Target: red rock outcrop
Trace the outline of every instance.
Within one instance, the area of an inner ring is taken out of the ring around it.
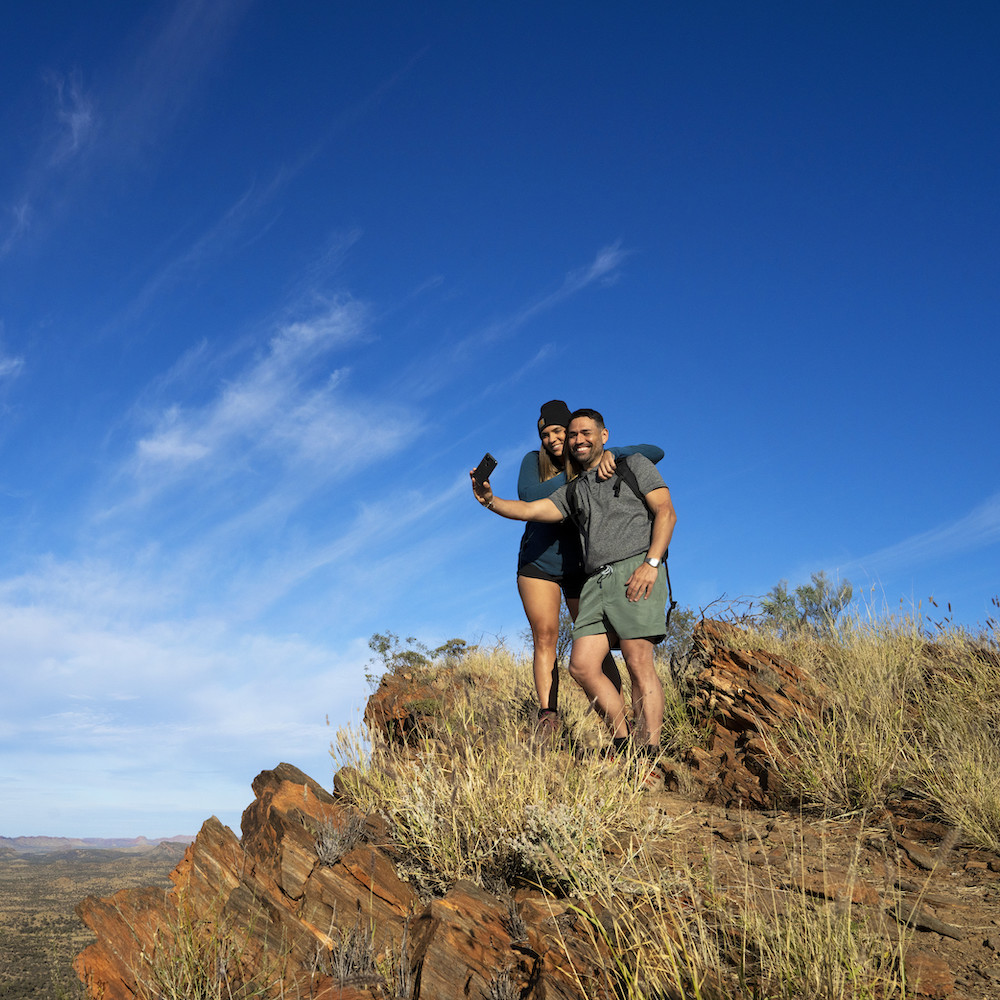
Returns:
[[[157,992],[165,954],[198,941],[226,942],[233,952],[213,956],[231,982],[262,977],[282,980],[286,993],[321,998],[379,995],[370,970],[346,968],[346,957],[364,935],[370,953],[391,957],[392,971],[413,997],[480,996],[502,975],[521,996],[582,998],[603,964],[595,937],[573,911],[543,896],[522,895],[513,921],[510,904],[469,883],[459,883],[444,897],[425,905],[396,873],[383,822],[365,818],[291,765],[284,764],[254,779],[255,801],[243,812],[241,839],[214,818],[207,821],[173,874],[174,890],[125,891],[105,900],[86,899],[78,910],[98,939],[77,958],[76,967],[91,996],[119,1000]],[[775,782],[765,744],[768,727],[816,707],[802,688],[803,673],[777,657],[734,649],[732,629],[720,623],[702,622],[685,665],[691,710],[713,726],[710,750],[692,752],[684,763],[710,800],[753,806],[774,804]],[[367,705],[365,720],[403,748],[421,729],[421,717],[448,701],[450,686],[401,673],[386,677]],[[333,857],[321,846],[324,838],[347,838],[348,829],[356,832]],[[524,928],[512,937],[511,923]]]
[[[773,760],[784,751],[776,734],[788,724],[810,725],[818,722],[822,706],[822,688],[796,665],[769,652],[747,648],[746,633],[724,622],[704,620],[695,628],[689,652],[675,665],[676,678],[686,698],[692,719],[708,730],[708,749],[694,748],[687,752],[682,763],[686,776],[693,778],[705,799],[728,807],[772,808],[782,803],[785,791]],[[673,788],[683,784],[684,776],[676,764],[670,769]]]
[[[257,797],[242,815],[242,841],[214,818],[207,821],[172,876],[173,890],[126,890],[108,899],[87,898],[77,910],[98,940],[79,955],[74,965],[91,997],[118,1000],[162,994],[163,966],[185,948],[203,949],[231,988],[252,980],[281,981],[286,996],[306,996],[322,1000],[373,998],[384,995],[371,969],[347,967],[352,948],[387,957],[386,975],[397,977],[412,999],[487,995],[493,980],[504,975],[522,997],[584,998],[580,983],[595,978],[601,964],[586,928],[553,919],[562,910],[539,895],[526,895],[520,904],[533,918],[520,937],[511,937],[512,905],[469,883],[460,883],[442,898],[423,906],[410,886],[399,878],[384,844],[385,828],[377,821],[366,823],[361,841],[336,859],[321,860],[323,838],[350,829],[361,830],[361,817],[293,766],[285,764],[260,774],[252,784]]]

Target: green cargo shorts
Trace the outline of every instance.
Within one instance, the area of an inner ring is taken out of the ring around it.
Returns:
[[[612,632],[616,633],[620,639],[647,638],[656,643],[665,637],[665,614],[668,595],[665,566],[661,563],[657,570],[657,579],[650,594],[636,602],[627,601],[626,584],[633,571],[645,561],[645,552],[635,556],[611,564],[589,576],[584,585],[580,600],[579,611],[573,629],[573,638]]]

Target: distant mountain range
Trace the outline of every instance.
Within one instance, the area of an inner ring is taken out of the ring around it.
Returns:
[[[149,839],[145,837],[127,838],[71,838],[36,836],[14,837],[0,837],[0,854],[5,854],[11,851],[21,854],[34,854],[66,851],[80,849],[100,849],[133,851],[137,853],[153,850],[162,843],[176,843],[187,844],[194,840],[194,836],[181,835],[172,837]]]

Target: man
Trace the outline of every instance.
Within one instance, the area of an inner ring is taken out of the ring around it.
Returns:
[[[575,625],[569,670],[609,726],[616,751],[626,747],[629,734],[623,697],[604,673],[601,665],[612,644],[610,633],[616,634],[632,681],[632,708],[637,730],[633,735],[637,747],[652,757],[658,756],[664,709],[664,694],[653,660],[654,645],[664,637],[667,590],[664,561],[676,521],[670,493],[653,464],[640,455],[629,456],[628,465],[637,478],[641,498],[617,475],[601,482],[596,475],[609,435],[600,412],[583,408],[572,413],[566,438],[570,459],[581,474],[547,498],[535,501],[506,500],[494,496],[488,481],[479,485],[473,477],[473,492],[481,504],[507,518],[525,521],[558,522],[570,515],[580,530],[587,576]]]

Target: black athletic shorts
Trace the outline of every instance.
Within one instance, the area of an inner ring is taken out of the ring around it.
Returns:
[[[587,576],[583,572],[569,574],[560,577],[550,574],[532,562],[518,568],[517,575],[535,579],[540,579],[550,581],[559,585],[566,599],[579,599]]]

